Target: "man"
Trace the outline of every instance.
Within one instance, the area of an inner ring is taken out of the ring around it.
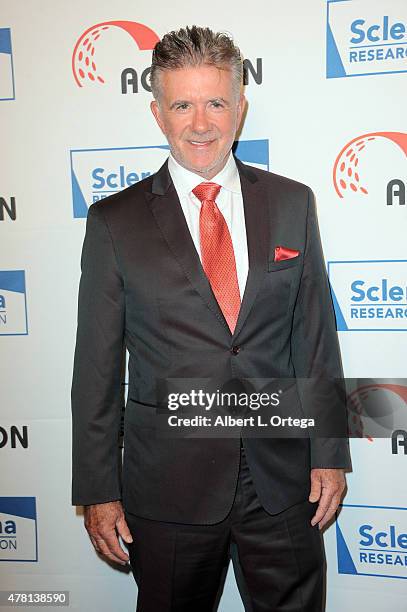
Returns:
[[[130,560],[139,589],[137,610],[144,612],[212,611],[232,541],[235,545],[253,611],[322,611],[323,547],[320,529],[334,514],[345,486],[343,469],[350,466],[347,439],[245,436],[172,437],[158,434],[159,388],[163,381],[192,379],[215,380],[227,386],[230,380],[341,378],[342,372],[333,311],[320,242],[312,191],[298,182],[242,164],[230,152],[245,109],[240,51],[228,36],[195,26],[166,34],[154,49],[151,75],[153,115],[170,144],[170,157],[156,174],[90,207],[82,256],[77,338],[72,389],[73,435],[73,504],[85,505],[85,525],[96,550],[115,562],[124,563],[129,559],[119,543],[118,533],[129,546]],[[129,351],[129,382],[125,417],[123,477],[118,449],[121,406],[120,383],[123,342]],[[301,413],[300,403],[294,398],[289,406]]]

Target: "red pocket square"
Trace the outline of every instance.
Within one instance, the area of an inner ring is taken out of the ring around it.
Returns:
[[[274,261],[276,262],[293,258],[299,255],[300,251],[299,250],[291,249],[287,247],[281,246],[277,246],[276,248],[275,246],[274,257]]]

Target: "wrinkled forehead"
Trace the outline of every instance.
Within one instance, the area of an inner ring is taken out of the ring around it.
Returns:
[[[231,102],[236,96],[236,85],[233,78],[233,74],[231,66],[207,64],[202,64],[198,66],[187,66],[179,68],[160,70],[160,92],[162,97],[168,101],[177,99],[196,100],[207,100],[217,98],[222,98]]]

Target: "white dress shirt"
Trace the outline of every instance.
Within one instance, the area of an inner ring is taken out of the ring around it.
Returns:
[[[219,184],[221,188],[216,200],[216,204],[224,217],[230,233],[234,251],[240,296],[242,300],[248,273],[248,254],[244,210],[239,173],[233,156],[230,152],[228,160],[223,169],[209,181]],[[208,182],[200,176],[186,169],[177,162],[171,153],[168,162],[168,168],[180,201],[183,212],[196,249],[202,262],[200,247],[199,219],[201,202],[191,191],[202,182]]]

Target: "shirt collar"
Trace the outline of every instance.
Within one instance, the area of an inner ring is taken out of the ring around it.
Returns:
[[[170,152],[168,163],[168,169],[177,191],[187,196],[199,184],[206,181],[202,177],[180,165]],[[240,177],[233,154],[230,152],[228,159],[223,169],[215,176],[210,181],[218,184],[225,189],[235,193],[241,193]]]

